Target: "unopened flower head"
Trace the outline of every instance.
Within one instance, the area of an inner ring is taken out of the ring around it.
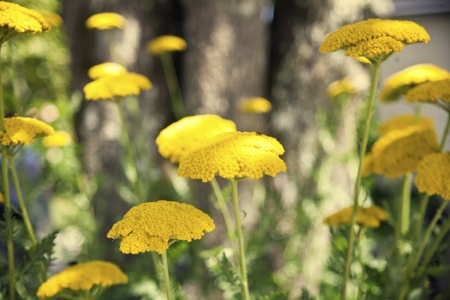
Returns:
[[[152,85],[148,78],[142,75],[134,73],[125,73],[121,74],[107,76],[103,76],[87,84],[84,88],[85,96],[87,100],[107,100],[116,97],[123,97],[131,95],[139,95],[142,89],[143,90],[149,89]]]
[[[37,296],[40,298],[48,298],[52,297],[64,289],[69,289],[75,291],[84,290],[88,290],[95,286],[107,287],[113,285],[127,283],[128,279],[127,275],[122,272],[118,266],[110,262],[97,260],[78,264],[67,268],[49,279],[40,286],[37,292]]]
[[[127,69],[123,66],[119,64],[112,62],[108,62],[100,64],[99,64],[92,67],[88,70],[88,77],[94,80],[107,75],[117,75],[127,73]]]
[[[70,133],[66,131],[55,131],[54,133],[43,138],[43,145],[46,147],[60,147],[68,145],[72,142],[72,138]]]
[[[344,78],[333,82],[328,85],[326,90],[328,95],[331,99],[335,98],[345,93],[346,94],[355,94],[356,90],[351,78],[347,77],[344,77]]]
[[[284,147],[274,138],[253,132],[229,132],[217,135],[214,137],[204,141],[204,145],[190,152],[181,160],[178,171],[178,176],[189,177],[195,179],[200,179],[204,182],[211,181],[215,175],[228,179],[237,178],[246,178],[259,179],[265,174],[274,177],[277,173],[286,171],[286,166],[283,160],[278,156],[284,154]]]
[[[429,82],[419,85],[412,89],[407,92],[406,96],[406,102],[435,102],[441,100],[446,102],[450,102],[450,78],[446,79],[437,81]]]
[[[441,196],[444,200],[450,200],[450,151],[445,153],[437,153],[426,156],[420,163],[417,169],[417,175],[415,179],[415,184],[420,192],[426,193],[430,195],[436,194]]]
[[[356,218],[356,223],[362,226],[371,228],[375,228],[380,226],[380,221],[384,221],[389,219],[389,214],[385,210],[380,207],[376,206],[372,206],[368,207],[358,207],[358,210]],[[349,206],[333,214],[328,216],[323,219],[323,223],[332,226],[336,226],[351,223],[352,214],[353,210],[353,206]]]
[[[216,115],[197,115],[195,116],[188,116],[170,125],[161,131],[156,140],[159,152],[163,157],[168,158],[175,163],[179,163],[184,156],[193,149],[199,146],[204,140],[224,132],[236,132],[236,126],[233,121],[224,119]]]
[[[413,115],[400,115],[380,125],[378,128],[380,135],[383,135],[394,130],[403,129],[409,126],[414,125],[427,126],[434,129],[434,121],[427,117],[421,116],[417,118]]]
[[[165,35],[156,38],[152,40],[148,43],[147,48],[149,52],[155,55],[160,55],[165,53],[179,51],[183,51],[187,48],[187,44],[185,40],[179,37],[170,35]]]
[[[114,224],[111,230],[107,233],[107,238],[122,239],[120,246],[120,252],[127,254],[136,254],[149,251],[155,251],[161,254],[168,249],[170,241],[178,240],[191,242],[202,238],[205,232],[212,232],[215,228],[214,221],[206,214],[191,205],[172,201],[161,200],[154,202],[150,202],[141,204],[132,208],[127,212],[122,220]]]
[[[385,80],[383,88],[380,93],[380,99],[383,101],[390,101],[397,100],[401,96],[406,94],[410,90],[416,86],[428,82],[437,81],[450,78],[450,73],[433,64],[419,64],[407,68],[391,75]]]
[[[4,146],[15,146],[19,144],[23,144],[26,145],[34,141],[35,138],[39,136],[46,136],[50,135],[54,133],[54,129],[49,125],[44,122],[40,121],[36,119],[23,117],[9,117],[4,119],[5,123],[5,132],[0,132],[0,144]]]
[[[423,27],[411,21],[393,20],[371,19],[344,26],[327,36],[319,49],[320,52],[331,52],[339,50],[345,50],[345,55],[351,56],[357,58],[361,56],[369,58],[377,59],[381,57],[385,57],[394,52],[402,51],[405,45],[408,44],[423,42],[427,43],[430,39],[429,35]]]
[[[116,28],[123,29],[126,23],[126,19],[122,16],[119,14],[111,12],[104,12],[106,13],[101,13],[95,14],[88,18],[86,22],[86,27],[90,29],[106,30]]]
[[[47,23],[52,27],[57,27],[63,24],[63,20],[61,16],[56,13],[49,11],[39,11],[39,12]]]

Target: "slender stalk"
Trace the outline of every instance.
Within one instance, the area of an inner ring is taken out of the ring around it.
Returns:
[[[379,76],[381,62],[382,61],[378,60],[373,62],[373,73],[369,97],[369,101],[365,118],[363,136],[362,142],[360,147],[359,156],[359,163],[357,176],[355,184],[354,192],[353,205],[353,209],[351,221],[349,229],[348,246],[346,257],[344,272],[344,279],[342,288],[341,293],[341,300],[346,300],[346,291],[347,285],[349,278],[350,268],[355,237],[354,228],[353,229],[356,219],[359,197],[361,186],[361,177],[362,162],[366,151],[370,127],[370,123],[373,112],[373,107],[375,96],[375,94]]]
[[[186,114],[183,103],[181,93],[172,57],[171,53],[165,53],[159,56],[161,59],[168,86],[171,102],[172,108],[174,115],[177,120],[183,118]]]
[[[446,221],[440,230],[439,234],[434,240],[432,245],[425,255],[425,258],[421,266],[425,268],[427,268],[433,256],[441,242],[443,240],[447,233],[450,229],[450,219],[447,219]]]
[[[218,205],[224,219],[228,236],[232,242],[236,237],[236,233],[233,227],[232,219],[229,211],[227,207],[226,202],[224,198],[218,183],[215,177],[210,181],[210,182],[217,200]]]
[[[440,144],[439,152],[441,152],[443,149],[445,145],[447,137],[448,137],[450,128],[450,110],[447,117],[447,120],[443,135],[441,139]]]
[[[164,251],[161,256],[162,256],[162,260],[163,264],[164,274],[165,288],[167,300],[171,300],[172,298],[171,290],[170,285],[170,281],[168,268],[167,255],[166,251]]]
[[[356,299],[364,299],[365,295],[364,286],[365,278],[366,276],[364,270],[364,265],[362,257],[362,250],[361,241],[364,235],[363,230],[364,232],[364,227],[361,226],[356,234],[356,239],[355,241],[358,253],[358,260],[362,271],[358,284],[358,288],[357,295]]]
[[[403,182],[402,193],[402,199],[401,197],[402,205],[401,226],[401,231],[400,231],[402,236],[406,235],[409,229],[410,211],[411,186],[413,177],[412,178],[412,173],[409,173],[404,176]]]
[[[239,249],[239,258],[241,275],[242,291],[242,296],[244,300],[249,300],[249,292],[248,285],[246,264],[244,239],[242,230],[242,226],[240,218],[240,215],[238,199],[237,179],[231,179],[232,189],[232,195],[234,212],[236,225],[236,231],[238,239]]]
[[[422,234],[422,227],[424,218],[426,211],[427,206],[429,201],[429,195],[425,193],[423,193],[421,197],[420,203],[419,218],[416,224],[417,225],[416,232],[415,242],[418,244],[420,242],[420,238]]]

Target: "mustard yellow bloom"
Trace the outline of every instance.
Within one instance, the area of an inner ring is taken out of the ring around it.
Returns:
[[[415,116],[411,115],[402,115],[394,118],[382,124],[378,127],[378,130],[381,135],[387,134],[389,132],[394,130],[403,129],[409,126],[414,125],[427,126],[433,128],[434,128],[434,122],[431,118],[421,116],[416,120]]]
[[[272,107],[270,102],[267,99],[259,97],[255,97],[253,98],[249,98],[242,101],[238,104],[238,108],[241,112],[256,113],[260,114],[262,113],[266,113],[270,111]]]
[[[450,200],[450,151],[445,153],[437,153],[426,156],[420,163],[417,170],[417,175],[415,179],[415,184],[420,192],[424,192],[430,195],[439,194],[444,200]]]
[[[442,100],[446,102],[450,102],[450,78],[448,79],[424,83],[415,87],[409,91],[406,95],[406,102],[417,102],[419,101],[424,102],[435,102],[439,100]]]
[[[119,14],[111,12],[104,12],[106,13],[101,13],[95,14],[88,18],[86,22],[86,27],[90,29],[94,29],[105,30],[116,28],[123,29],[126,23],[126,19],[122,16]]]
[[[128,276],[122,272],[118,266],[110,262],[97,260],[71,266],[50,278],[40,286],[37,292],[37,296],[40,298],[48,298],[52,297],[64,289],[69,289],[75,291],[84,290],[88,290],[97,285],[102,287],[106,287],[118,284],[128,283]]]
[[[388,77],[383,84],[383,88],[380,93],[380,100],[387,101],[397,100],[400,96],[404,95],[415,86],[428,82],[436,81],[450,78],[450,73],[433,64],[418,64],[407,68],[395,73]]]
[[[4,202],[4,197],[3,193],[0,192],[0,203],[4,203],[5,201]]]
[[[106,75],[117,75],[127,73],[127,69],[123,66],[119,64],[112,62],[107,62],[105,63],[99,64],[92,67],[88,70],[88,77],[94,80]]]
[[[356,90],[352,81],[349,77],[344,77],[343,79],[335,81],[329,84],[326,89],[327,93],[330,98],[334,98],[344,93],[351,94],[355,94]]]
[[[142,75],[134,73],[124,73],[115,75],[103,76],[87,84],[84,88],[85,96],[87,100],[107,100],[115,97],[116,96],[124,97],[130,95],[139,95],[142,89],[143,90],[149,89],[152,85],[148,78]]]
[[[233,121],[224,119],[216,115],[198,115],[194,116],[188,116],[170,125],[161,131],[156,140],[159,152],[163,157],[168,158],[175,163],[179,163],[185,155],[200,144],[205,140],[223,132],[232,132],[236,131],[236,126]]]
[[[15,146],[19,144],[23,144],[26,145],[34,141],[37,136],[47,136],[53,134],[54,130],[52,127],[44,122],[35,119],[23,117],[10,117],[5,119],[5,133],[0,132],[0,144],[6,146]]]
[[[149,251],[155,251],[161,254],[168,249],[170,240],[182,240],[190,242],[193,240],[201,239],[205,232],[212,232],[215,228],[214,221],[206,214],[191,205],[172,201],[161,200],[154,202],[150,202],[141,204],[132,208],[125,214],[123,219],[113,225],[112,229],[108,233],[106,237],[116,239],[122,239],[119,250],[123,253],[128,254],[136,254]]]
[[[384,221],[389,219],[389,214],[385,210],[380,207],[376,206],[371,206],[369,207],[358,207],[358,212],[356,218],[356,222],[364,227],[375,228],[380,226],[380,221]],[[353,210],[353,206],[349,206],[333,214],[328,216],[323,219],[323,223],[332,226],[336,226],[344,224],[350,224]]]
[[[274,177],[277,173],[286,171],[286,166],[283,160],[278,156],[284,153],[284,147],[274,138],[253,132],[229,132],[222,133],[205,141],[203,146],[191,151],[181,160],[178,171],[178,176],[189,177],[195,179],[202,179],[203,182],[211,181],[215,175],[230,179],[235,178],[246,178],[259,179],[265,174]]]
[[[71,134],[65,131],[55,131],[54,133],[50,135],[43,138],[43,145],[46,147],[60,147],[65,146],[71,143],[72,139]]]
[[[367,20],[344,26],[327,36],[319,49],[320,52],[331,52],[339,50],[345,50],[345,55],[351,56],[356,58],[363,56],[370,58],[377,58],[388,55],[394,52],[402,51],[403,47],[408,44],[423,42],[427,42],[431,39],[423,27],[411,21],[372,19]]]
[[[47,11],[39,11],[39,12],[47,23],[52,27],[57,27],[63,24],[63,20],[61,16],[53,12]]]
[[[147,48],[149,52],[155,55],[160,55],[169,52],[179,51],[183,51],[187,48],[187,44],[184,39],[181,38],[176,36],[168,35],[164,35],[151,40],[147,45]]]

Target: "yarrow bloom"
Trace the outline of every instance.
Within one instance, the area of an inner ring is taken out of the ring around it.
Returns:
[[[417,175],[415,179],[415,184],[420,192],[424,192],[430,195],[439,194],[444,200],[450,200],[450,152],[445,153],[437,153],[426,156],[421,162],[418,167],[417,171]]]
[[[236,126],[233,121],[224,119],[216,115],[197,115],[195,116],[188,116],[170,125],[161,131],[156,140],[159,152],[163,157],[168,158],[175,163],[179,163],[184,156],[194,148],[200,145],[204,140],[224,132],[236,132]]]
[[[402,115],[394,118],[384,123],[378,127],[378,132],[379,130],[380,135],[384,135],[394,130],[403,129],[409,126],[414,125],[426,126],[434,128],[434,121],[427,117],[422,116],[416,119],[415,115]]]
[[[35,119],[23,117],[9,117],[4,119],[5,123],[5,132],[0,132],[0,144],[4,146],[15,146],[19,144],[23,144],[26,145],[34,141],[34,138],[41,136],[46,136],[50,135],[54,133],[54,129],[49,125],[44,122]]]
[[[65,146],[71,143],[72,139],[71,134],[65,131],[55,131],[54,133],[50,135],[43,138],[43,145],[46,147],[60,147]]]
[[[172,201],[160,200],[155,202],[150,202],[141,204],[132,208],[125,214],[123,219],[113,225],[112,229],[108,233],[106,237],[116,239],[122,239],[119,250],[123,253],[128,254],[136,254],[149,251],[155,251],[161,254],[168,249],[170,241],[179,240],[190,241],[201,239],[205,232],[212,232],[215,228],[214,221],[206,214],[191,205]]]
[[[362,226],[371,228],[375,228],[380,226],[380,221],[384,221],[389,219],[389,214],[385,210],[378,206],[371,206],[369,207],[358,207],[358,210],[356,218],[356,222]],[[352,216],[353,210],[353,206],[349,206],[335,213],[328,216],[323,219],[323,223],[332,226],[336,226],[346,224],[350,224]]]
[[[123,29],[126,23],[126,19],[122,16],[119,14],[111,12],[104,12],[106,13],[101,13],[95,14],[88,18],[86,22],[86,27],[90,29],[106,30],[116,28]]]
[[[178,176],[189,177],[195,179],[200,179],[204,182],[211,181],[215,175],[228,179],[237,178],[246,178],[259,179],[265,174],[274,177],[277,173],[286,171],[286,166],[283,160],[278,156],[284,154],[284,147],[274,138],[253,132],[229,132],[217,135],[214,137],[204,141],[204,145],[190,152],[181,160],[178,171]]]
[[[430,39],[429,35],[423,27],[411,21],[393,20],[371,19],[344,26],[327,36],[319,49],[320,52],[331,52],[339,50],[345,50],[345,55],[357,58],[363,56],[370,58],[377,58],[388,55],[394,52],[402,51],[405,45],[408,44],[423,42],[427,43]]]
[[[113,285],[127,283],[128,279],[127,275],[122,272],[118,266],[110,262],[97,260],[71,266],[50,278],[40,286],[37,292],[37,296],[40,298],[48,298],[52,297],[64,289],[69,289],[75,291],[84,290],[88,290],[95,286],[107,287]]]
[[[142,89],[143,90],[149,89],[152,85],[149,79],[142,75],[134,73],[124,73],[115,75],[103,76],[87,84],[84,88],[85,96],[87,100],[107,100],[118,96],[123,97],[131,95],[139,95]]]
[[[344,77],[343,79],[335,81],[329,84],[326,89],[328,96],[333,99],[344,93],[349,94],[355,94],[356,90],[352,81],[349,77]]]
[[[442,69],[435,65],[431,64],[419,64],[406,68],[403,70],[393,74],[386,79],[384,83],[384,86],[380,93],[380,99],[383,101],[388,101],[397,100],[401,96],[406,94],[410,90],[416,86],[427,82],[431,82],[450,78],[450,73],[443,69]]]
[[[447,79],[425,83],[417,86],[409,91],[406,95],[406,102],[417,102],[419,101],[424,102],[435,102],[441,100],[446,102],[450,102],[450,78]]]
[[[270,102],[267,99],[259,97],[255,97],[253,98],[249,98],[242,101],[238,104],[238,108],[241,112],[256,113],[260,114],[262,113],[266,113],[270,111],[272,107]]]
[[[112,62],[107,62],[105,63],[99,64],[92,67],[88,70],[88,77],[94,80],[106,75],[117,75],[127,73],[127,69],[123,66],[119,64]]]
[[[48,11],[39,11],[39,12],[47,23],[52,27],[56,27],[60,26],[63,22],[63,20],[61,16],[56,13]]]
[[[183,51],[187,48],[187,44],[184,39],[176,36],[168,35],[164,35],[151,40],[147,45],[147,48],[149,52],[155,55],[159,55],[170,52],[179,51]]]

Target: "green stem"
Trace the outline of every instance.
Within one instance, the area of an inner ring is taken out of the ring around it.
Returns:
[[[419,218],[416,224],[417,224],[416,232],[415,243],[419,244],[422,233],[423,222],[426,211],[427,206],[429,201],[429,195],[425,193],[423,193],[420,201],[421,202],[420,207],[419,214]]]
[[[401,235],[406,235],[409,229],[410,211],[411,188],[412,181],[413,177],[412,178],[412,173],[409,173],[404,176],[403,182],[402,193],[402,200],[401,198],[402,204],[401,226]]]
[[[241,275],[242,291],[242,295],[244,300],[249,300],[249,292],[248,285],[246,264],[244,244],[244,239],[242,230],[242,226],[240,218],[240,215],[238,199],[237,179],[231,179],[232,189],[232,195],[234,212],[236,225],[236,230],[238,239],[239,249],[239,258]]]
[[[165,288],[167,300],[171,300],[172,299],[172,295],[170,285],[170,281],[168,268],[167,255],[166,251],[165,250],[162,254],[162,258],[164,273]]]
[[[171,100],[172,109],[175,117],[178,120],[182,118],[186,115],[179,85],[177,77],[172,58],[171,53],[165,53],[159,56],[161,59],[168,87]]]
[[[357,176],[355,184],[354,192],[353,205],[353,209],[351,221],[349,229],[348,246],[346,257],[344,272],[344,277],[343,284],[341,292],[341,300],[346,300],[346,290],[350,272],[350,268],[352,257],[353,247],[355,235],[353,226],[355,225],[358,205],[359,196],[361,187],[361,177],[362,162],[366,151],[370,128],[370,124],[371,118],[373,114],[373,107],[375,96],[375,94],[379,76],[381,61],[378,60],[373,62],[373,73],[369,97],[369,101],[365,118],[363,137],[359,153],[359,163]]]
[[[362,257],[362,253],[361,240],[363,236],[364,227],[361,226],[358,231],[356,235],[356,239],[355,242],[357,247],[358,253],[358,260],[362,271],[358,285],[357,298],[355,299],[361,300],[359,299],[364,299],[365,295],[364,287],[365,279],[365,272],[364,265]]]
[[[444,238],[447,233],[450,229],[450,219],[447,219],[440,230],[439,234],[435,239],[431,247],[427,252],[425,256],[425,258],[422,264],[422,267],[427,268],[428,265],[441,242]]]
[[[217,200],[218,205],[224,219],[228,236],[232,242],[236,237],[236,233],[233,227],[232,219],[221,190],[219,185],[215,177],[210,181],[210,182]]]
[[[447,137],[448,137],[450,128],[450,109],[447,118],[447,120],[443,135],[441,139],[440,144],[439,152],[441,152],[443,149],[445,145]]]

